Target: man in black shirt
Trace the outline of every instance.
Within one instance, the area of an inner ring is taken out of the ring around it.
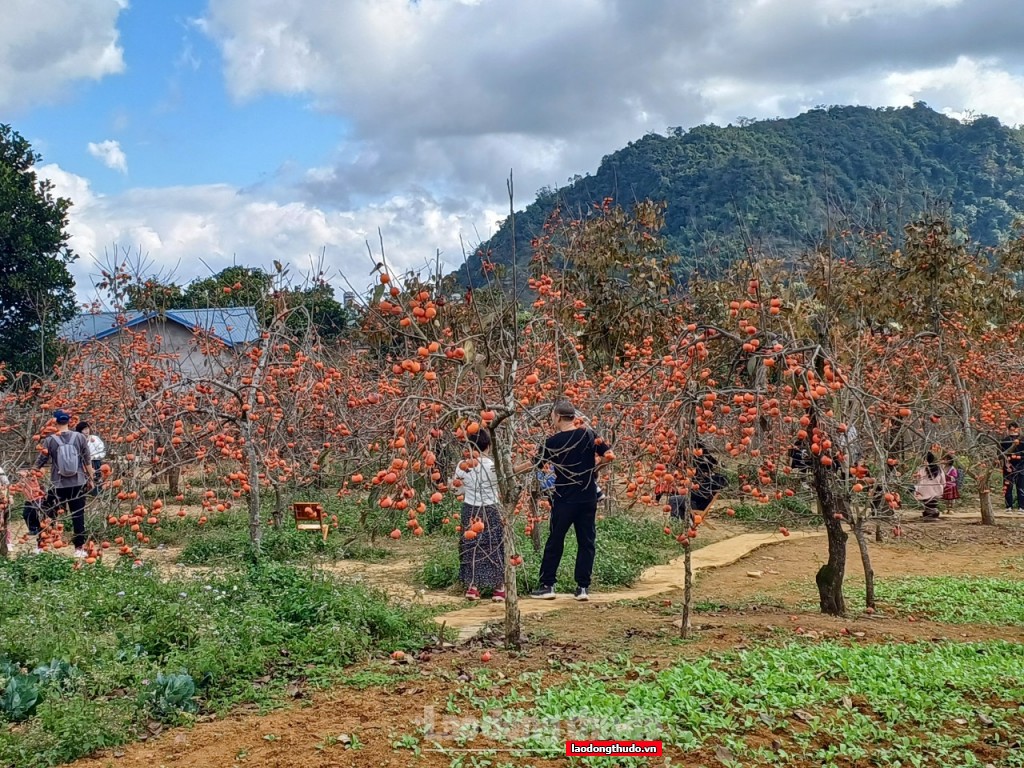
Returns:
[[[1006,510],[1013,510],[1015,497],[1017,510],[1024,510],[1024,442],[1021,437],[1020,428],[1016,422],[1010,422],[1007,427],[1007,434],[1001,441],[999,447],[1000,456],[1003,466],[1005,499]]]
[[[539,586],[530,596],[537,599],[554,599],[556,575],[563,553],[565,537],[570,527],[575,527],[578,548],[574,574],[577,585],[575,599],[587,601],[596,549],[596,516],[599,492],[596,481],[597,471],[597,457],[605,457],[610,448],[588,428],[575,426],[576,409],[569,401],[560,401],[553,407],[552,420],[556,432],[541,446],[535,461],[537,469],[549,463],[555,472],[549,535],[541,564]]]

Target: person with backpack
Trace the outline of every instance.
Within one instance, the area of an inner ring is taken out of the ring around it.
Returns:
[[[574,574],[577,585],[575,600],[588,601],[596,548],[596,516],[599,494],[596,480],[598,459],[605,461],[611,458],[610,447],[590,429],[576,424],[576,409],[568,400],[562,400],[555,404],[550,415],[555,432],[542,445],[533,463],[516,468],[517,472],[536,470],[550,464],[554,471],[556,479],[553,491],[549,536],[545,546],[540,572],[539,585],[529,596],[536,599],[555,599],[556,574],[563,554],[565,537],[570,528],[574,528],[577,540],[577,554]]]
[[[71,415],[61,409],[52,414],[58,430],[44,439],[43,450],[35,464],[35,469],[42,469],[48,462],[51,466],[51,482],[61,505],[65,507],[71,515],[73,532],[74,557],[86,558],[85,513],[86,496],[93,486],[91,473],[92,467],[87,438],[82,434],[69,429]]]

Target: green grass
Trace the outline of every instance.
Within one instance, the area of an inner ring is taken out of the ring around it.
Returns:
[[[674,539],[663,533],[664,524],[620,514],[608,517],[597,522],[597,548],[593,576],[593,586],[597,589],[629,586],[635,583],[645,569],[668,561],[683,554],[683,549]],[[417,581],[427,588],[446,589],[458,583],[459,563],[458,540],[453,538],[432,548],[425,562],[417,574]],[[535,588],[542,552],[534,552],[532,546],[521,537],[524,562],[519,569],[519,589]],[[571,531],[566,540],[562,561],[557,575],[558,585],[562,590],[574,588],[573,568],[577,551],[575,536]],[[699,536],[693,543],[694,548],[701,546],[702,540]],[[548,533],[545,523],[544,536]]]
[[[902,611],[913,613],[950,624],[981,624],[1011,626],[1024,626],[1024,580],[976,577],[909,577],[883,580],[876,583],[876,598],[882,606],[892,606]],[[863,588],[854,599],[862,604]]]
[[[803,527],[821,524],[821,519],[816,509],[805,501],[797,497],[789,497],[765,503],[741,503],[734,506],[735,520],[745,522],[763,524],[774,526],[785,525],[796,527]]]
[[[34,716],[15,726],[4,724],[0,713],[0,765],[45,766],[72,760],[98,748],[132,741],[154,714],[152,696],[146,697],[158,675],[188,673],[196,685],[194,701],[200,712],[221,712],[241,702],[272,706],[290,683],[317,688],[339,679],[353,662],[400,647],[411,650],[424,644],[434,630],[425,613],[390,606],[381,594],[360,586],[341,583],[315,571],[270,562],[203,579],[162,578],[150,567],[132,568],[129,560],[112,567],[89,567],[73,573],[71,559],[48,555],[0,562],[0,659],[29,670],[55,659],[65,659],[78,669],[73,679],[61,686],[46,685]],[[6,666],[0,662],[0,679]]]
[[[1011,746],[1024,727],[1024,644],[994,642],[981,644],[845,645],[831,643],[787,645],[682,661],[660,670],[623,659],[557,667],[550,673],[529,673],[511,681],[481,672],[452,699],[447,711],[481,725],[484,738],[505,748],[514,745],[525,750],[516,764],[528,764],[528,758],[563,755],[565,738],[662,739],[673,757],[684,755],[688,764],[702,764],[698,749],[714,755],[716,763],[732,766],[769,765],[979,766],[999,755],[1003,766],[1024,766],[1024,754]],[[424,745],[485,747],[469,728],[449,734],[443,719],[431,733],[421,734]],[[599,758],[569,764],[647,766],[646,760]],[[486,716],[497,707],[501,716]]]
[[[160,545],[182,547],[176,562],[192,566],[219,566],[236,564],[250,558],[251,548],[249,543],[247,519],[243,513],[228,512],[211,515],[202,527],[195,518],[175,518],[162,522],[160,529],[151,532],[151,546]],[[316,531],[299,531],[288,518],[281,529],[268,526],[264,529],[263,556],[271,561],[283,563],[307,563],[315,560],[334,561],[341,559],[355,559],[373,562],[385,561],[391,553],[383,546],[371,545],[365,537],[338,529],[332,531],[325,543]]]

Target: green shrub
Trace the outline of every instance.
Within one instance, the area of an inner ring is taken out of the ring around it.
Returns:
[[[268,527],[264,532],[262,544],[262,557],[274,561],[285,563],[307,562],[313,559],[336,560],[350,557],[353,551],[367,552],[365,547],[354,547],[336,532],[325,541],[315,532],[301,531],[287,525],[281,528]],[[251,558],[251,548],[247,525],[230,524],[216,526],[188,538],[178,560],[181,564],[209,566],[231,565]],[[237,515],[220,515],[210,520],[228,518],[245,519]]]
[[[111,568],[98,566],[70,572],[70,559],[40,554],[0,562],[0,691],[3,695],[1,720],[22,720],[16,729],[0,727],[0,765],[46,766],[72,760],[98,748],[126,742],[154,718],[172,722],[189,711],[220,712],[240,703],[272,703],[294,679],[320,686],[342,676],[347,665],[385,649],[421,647],[436,630],[425,611],[404,609],[388,603],[382,593],[334,579],[318,570],[265,561],[201,578],[165,577],[151,567],[134,568],[126,557]],[[191,682],[192,694],[184,678],[167,675],[166,670],[181,671]]]
[[[822,522],[815,508],[799,497],[793,496],[765,503],[747,503],[737,504],[734,508],[736,520],[752,523],[761,523],[773,526],[783,525],[800,526],[818,525]]]

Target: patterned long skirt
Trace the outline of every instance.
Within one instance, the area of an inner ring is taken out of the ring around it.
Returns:
[[[471,540],[460,536],[460,581],[466,586],[473,585],[477,587],[497,587],[504,584],[504,553],[503,530],[500,511],[498,506],[476,507],[464,504],[461,511],[461,523],[463,532],[469,530],[473,523],[479,519],[484,523],[484,530]]]

